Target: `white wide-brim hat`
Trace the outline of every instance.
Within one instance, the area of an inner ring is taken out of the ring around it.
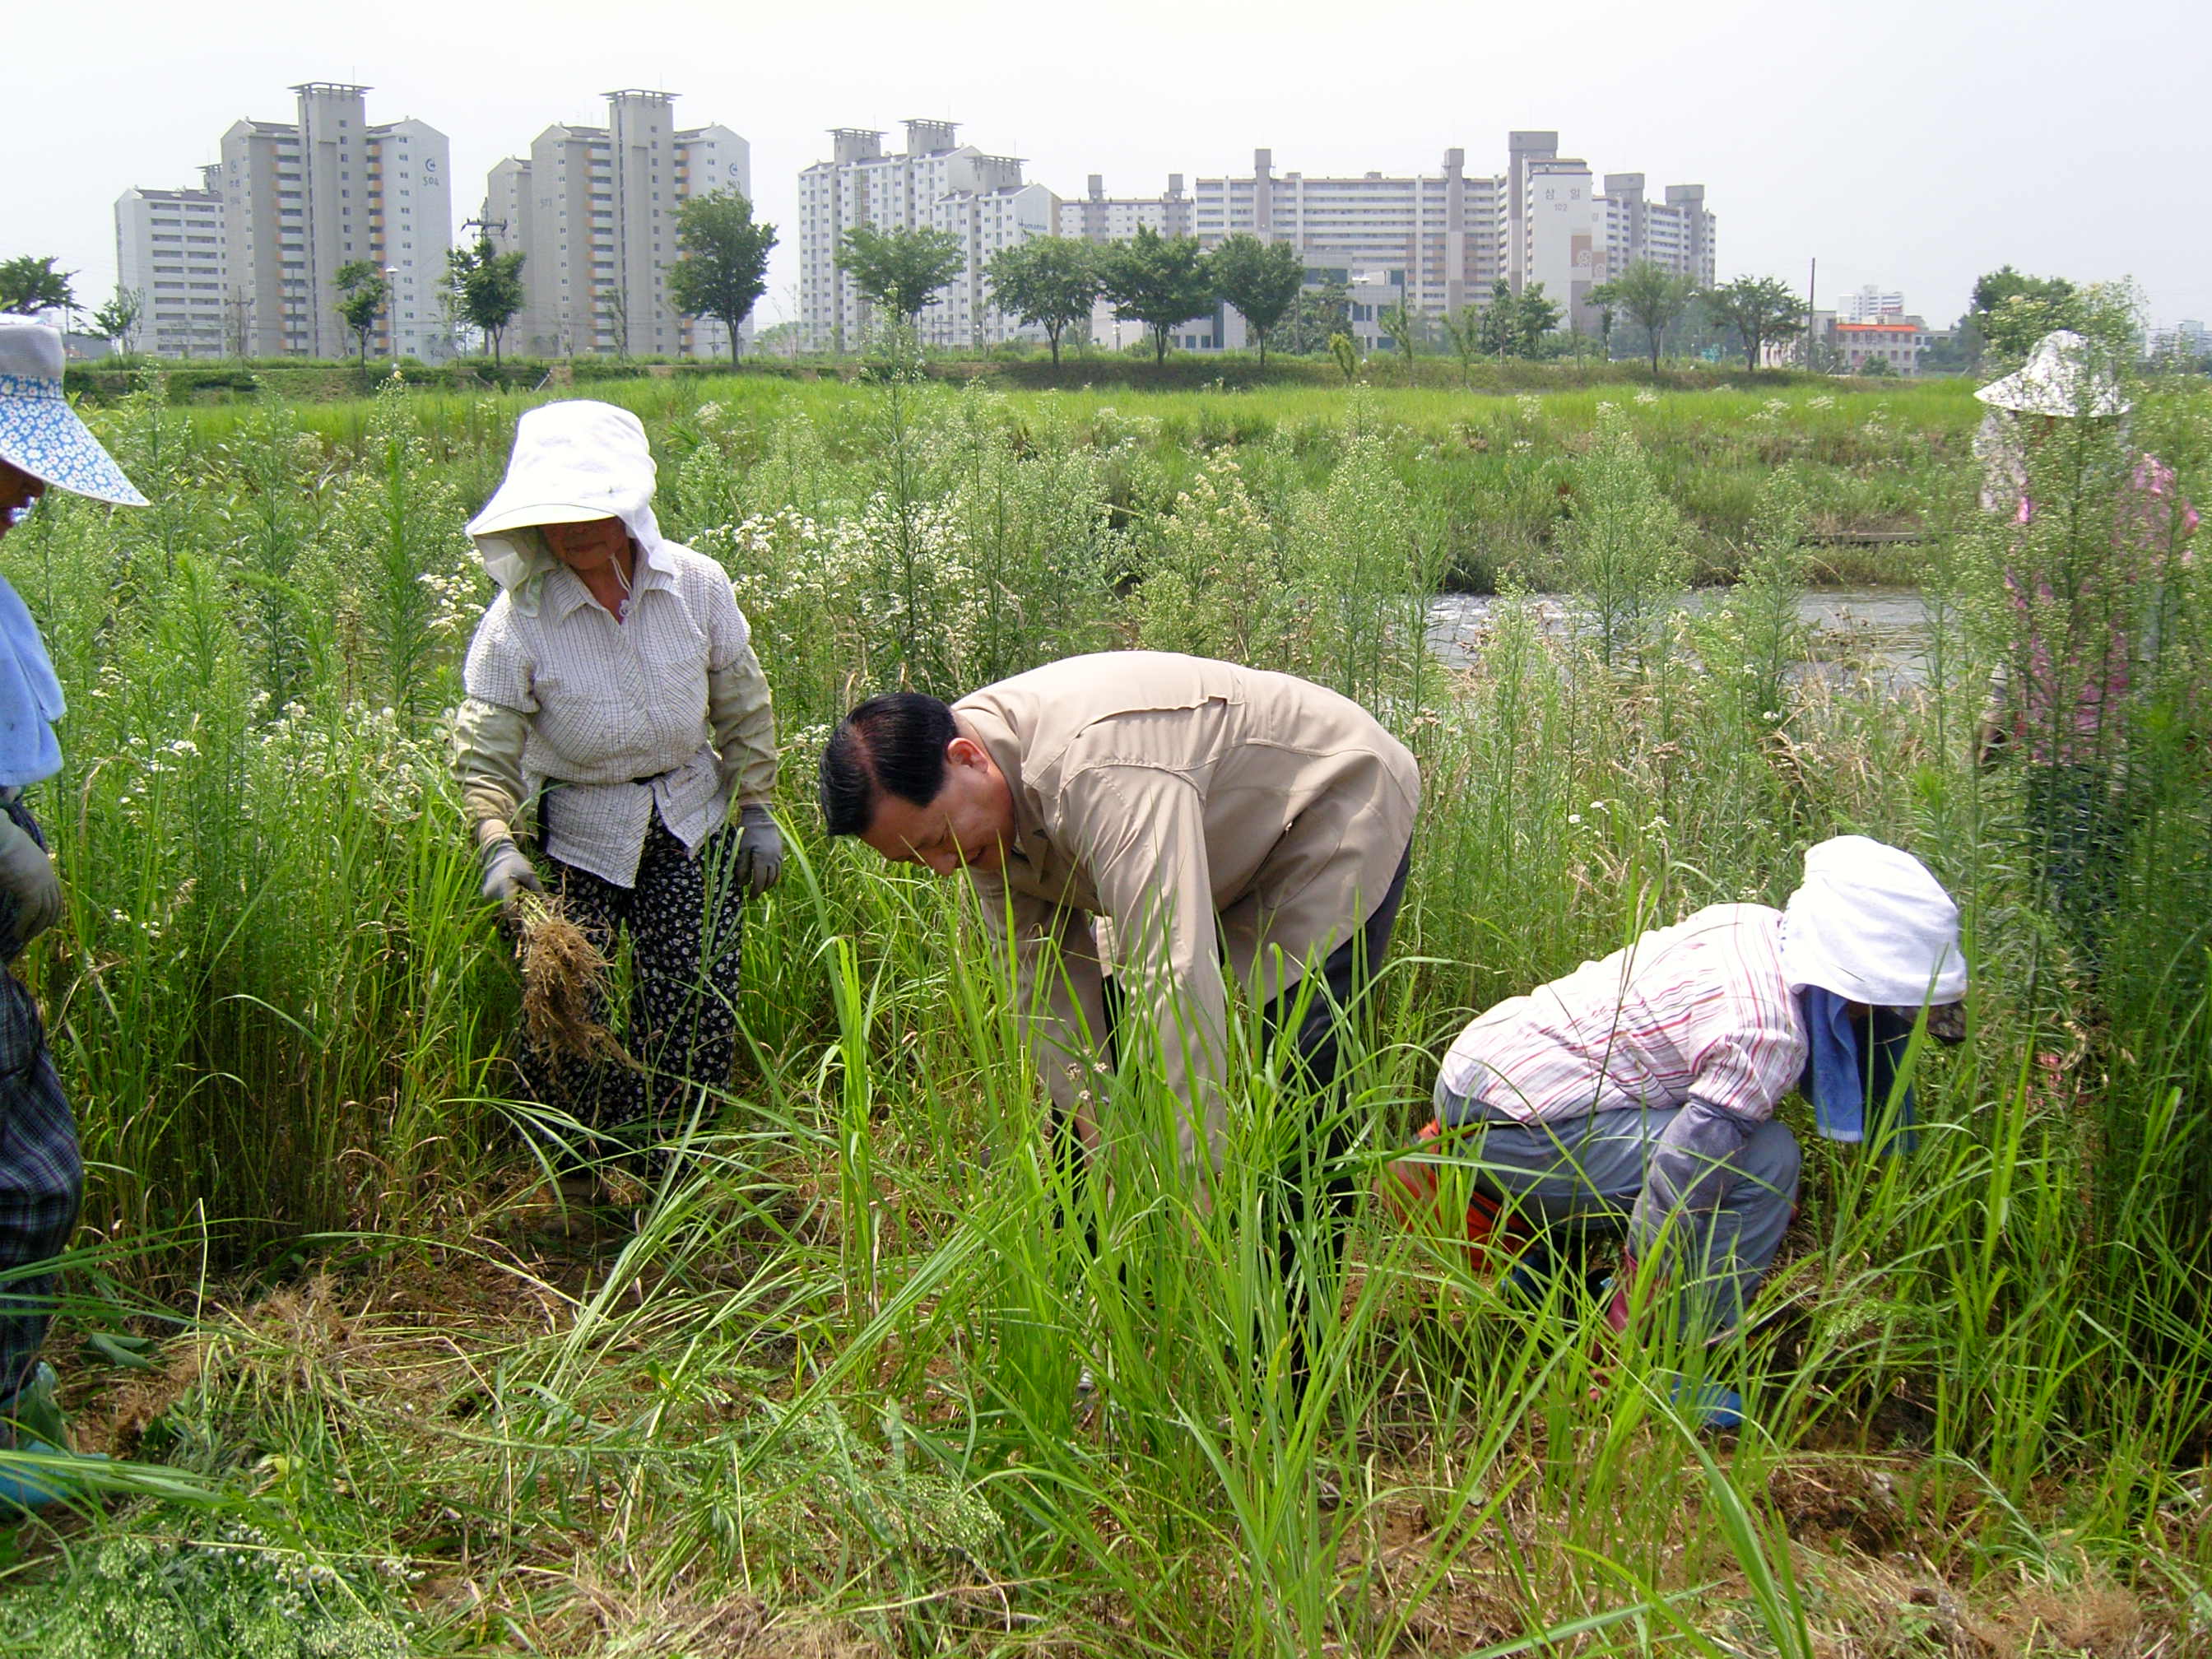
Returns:
[[[2126,413],[2131,406],[2108,365],[2094,360],[2089,343],[2075,331],[2059,329],[2044,336],[2021,369],[1979,389],[1974,395],[1983,403],[2002,410],[2060,417],[2088,416],[2109,418]]]
[[[51,485],[112,504],[143,507],[149,504],[66,402],[63,386],[64,351],[60,336],[54,329],[24,319],[0,318],[0,459]]]
[[[1908,853],[1862,836],[1831,838],[1807,850],[1804,881],[1786,902],[1782,951],[1783,975],[1795,991],[1814,986],[1850,1000],[1886,1007],[1911,1008],[1959,1001],[1965,993],[1968,969],[1959,947],[1960,915],[1954,901],[1921,862]]]

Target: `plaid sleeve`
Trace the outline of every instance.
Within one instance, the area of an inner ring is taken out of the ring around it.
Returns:
[[[1698,980],[1705,988],[1696,1003],[1691,1039],[1682,1046],[1691,1066],[1689,1097],[1747,1119],[1765,1121],[1804,1069],[1807,1048],[1772,940],[1739,927],[1694,947],[1706,959]]]
[[[485,611],[472,638],[464,668],[464,684],[468,695],[480,702],[526,714],[537,714],[531,655],[523,643],[507,593],[501,592]]]

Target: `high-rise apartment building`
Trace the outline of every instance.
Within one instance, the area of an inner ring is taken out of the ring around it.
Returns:
[[[1596,325],[1589,291],[1637,259],[1649,258],[1703,284],[1713,281],[1714,222],[1701,185],[1670,185],[1660,204],[1645,200],[1642,173],[1604,174],[1602,190],[1587,161],[1559,155],[1557,131],[1510,132],[1504,173],[1468,175],[1462,149],[1448,150],[1438,174],[1317,178],[1273,171],[1271,151],[1258,150],[1250,178],[1197,179],[1194,229],[1206,247],[1240,232],[1297,246],[1313,282],[1333,280],[1373,293],[1379,280],[1415,313],[1434,319],[1486,301],[1501,278],[1516,294],[1535,281],[1565,313],[1563,323],[1588,331]],[[1242,322],[1226,310],[1179,333],[1201,349],[1241,344]]]
[[[495,247],[524,252],[525,305],[507,336],[515,349],[546,356],[623,351],[640,356],[720,356],[729,352],[728,331],[720,321],[681,316],[669,301],[668,276],[680,252],[677,237],[678,210],[690,198],[726,189],[750,198],[750,143],[726,125],[678,128],[671,93],[634,88],[607,93],[608,120],[603,127],[556,123],[537,135],[527,158],[507,158],[490,169],[482,221]]]
[[[434,359],[449,355],[452,343],[441,298],[453,228],[448,143],[444,133],[416,118],[372,125],[366,119],[364,86],[311,82],[295,87],[298,118],[290,124],[241,119],[222,138],[222,174],[234,330],[256,356],[350,356],[358,343],[337,313],[337,272],[362,260],[377,266],[390,287],[390,298],[368,343],[373,352]]]
[[[1299,172],[1275,173],[1270,149],[1255,149],[1253,173],[1244,178],[1200,178],[1195,184],[1194,232],[1207,249],[1237,233],[1291,244],[1316,277],[1346,284],[1371,273],[1399,273],[1392,285],[1404,289],[1407,304],[1433,315],[1456,309],[1487,291],[1497,273],[1497,180],[1465,173],[1463,149],[1446,150],[1439,173],[1412,176],[1309,177]]]
[[[1840,320],[1852,323],[1866,323],[1902,318],[1905,312],[1905,298],[1901,292],[1882,290],[1875,284],[1867,284],[1844,298],[1838,308]]]
[[[1024,182],[1019,158],[995,155],[957,142],[956,123],[920,119],[905,122],[906,149],[887,155],[879,130],[836,129],[832,159],[809,166],[799,173],[800,264],[799,319],[804,343],[809,349],[848,349],[860,344],[875,319],[854,285],[836,265],[844,233],[860,224],[884,229],[938,228],[957,238],[963,264],[939,300],[921,313],[922,339],[937,344],[986,345],[1042,336],[993,305],[987,264],[1000,249],[1052,233],[1060,220],[1058,198],[1042,185]]]
[[[1605,216],[1589,166],[1580,159],[1516,152],[1523,185],[1520,206],[1519,291],[1541,283],[1545,295],[1561,309],[1563,323],[1578,331],[1588,331],[1597,320],[1588,297],[1591,289],[1607,279]]]
[[[1169,174],[1167,191],[1158,198],[1109,198],[1104,193],[1103,175],[1088,174],[1085,196],[1060,202],[1056,235],[1097,244],[1127,240],[1140,228],[1149,228],[1166,237],[1179,237],[1194,234],[1193,200],[1185,193],[1183,174]]]
[[[1571,325],[1588,331],[1596,322],[1589,291],[1638,262],[1650,262],[1701,287],[1715,281],[1715,218],[1705,207],[1704,185],[1667,185],[1662,201],[1649,200],[1642,173],[1607,173],[1595,182],[1586,161],[1559,155],[1556,131],[1510,132],[1504,234],[1505,276],[1516,294],[1533,280],[1544,282],[1547,296],[1562,306]]]
[[[1607,261],[1610,275],[1617,276],[1631,264],[1648,260],[1701,287],[1715,283],[1714,217],[1705,207],[1705,185],[1694,185],[1667,186],[1662,202],[1647,200],[1644,173],[1607,173],[1603,177]]]
[[[142,312],[132,343],[138,349],[167,357],[220,356],[233,348],[227,331],[226,296],[229,291],[220,167],[204,167],[202,187],[173,190],[134,188],[125,191],[115,204],[118,286],[137,295]]]

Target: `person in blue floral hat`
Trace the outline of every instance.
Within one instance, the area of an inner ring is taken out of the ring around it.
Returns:
[[[41,830],[23,798],[25,789],[57,774],[63,761],[52,726],[64,712],[61,690],[38,628],[15,588],[0,574],[0,1510],[38,1507],[79,1489],[68,1465],[68,1437],[53,1396],[54,1372],[38,1358],[52,1313],[57,1259],[68,1246],[81,1210],[83,1177],[74,1120],[47,1048],[41,1012],[14,966],[27,943],[60,918],[63,893]],[[63,343],[55,330],[15,318],[0,318],[0,538],[24,520],[52,486],[113,505],[143,506],[148,502],[72,410],[63,394]]]

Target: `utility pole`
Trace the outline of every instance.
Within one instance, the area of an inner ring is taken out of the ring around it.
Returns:
[[[1817,256],[1811,258],[1808,271],[1808,303],[1805,333],[1806,347],[1806,367],[1809,370],[1813,368],[1815,325],[1814,315],[1817,276]]]

